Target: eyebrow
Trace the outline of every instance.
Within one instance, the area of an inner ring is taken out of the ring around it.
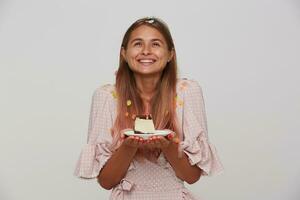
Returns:
[[[134,39],[130,42],[131,44],[136,41],[141,41],[144,39],[140,38],[136,38]],[[158,41],[162,43],[164,43],[161,39],[155,38],[150,40],[153,41]]]

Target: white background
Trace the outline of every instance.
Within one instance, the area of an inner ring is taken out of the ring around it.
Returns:
[[[114,72],[117,68],[120,44],[125,31],[136,19],[146,16],[156,16],[162,18],[169,26],[174,39],[180,70],[180,76],[197,80],[203,88],[206,106],[210,141],[216,146],[225,169],[224,174],[213,177],[203,177],[195,184],[187,187],[194,193],[208,200],[251,200],[255,199],[270,200],[300,200],[299,184],[300,172],[300,139],[298,126],[300,106],[299,72],[300,62],[300,2],[295,0],[203,1],[121,1],[61,0],[42,1],[34,0],[0,0],[0,89],[1,93],[0,116],[0,200],[51,200],[55,199],[68,200],[96,200],[108,198],[110,192],[100,188],[95,179],[83,182],[72,175],[81,149],[86,142],[88,119],[92,93],[100,85],[114,82]]]

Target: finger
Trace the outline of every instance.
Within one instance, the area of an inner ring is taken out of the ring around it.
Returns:
[[[155,136],[152,136],[150,137],[149,138],[150,141],[154,140]]]
[[[152,141],[153,145],[155,145],[159,144],[159,138],[157,136],[153,136],[153,140]]]
[[[162,142],[162,147],[166,147],[170,144],[170,140],[164,138],[160,141]]]
[[[153,143],[155,147],[156,148],[160,148],[161,146],[160,138],[159,137],[155,137]]]
[[[154,137],[152,136],[148,139],[149,143],[152,143],[154,141]]]
[[[140,137],[134,136],[133,143],[135,146],[138,146],[139,138]]]
[[[169,140],[173,140],[171,139],[175,136],[171,133],[167,135],[167,139]]]
[[[125,140],[124,138],[124,142],[126,145],[130,145],[131,144],[132,136],[127,137]]]
[[[155,144],[151,143],[149,145],[149,149],[152,150],[155,148]]]
[[[152,137],[149,138],[148,147],[151,149],[153,149],[155,146],[154,142],[154,138]]]
[[[168,141],[165,137],[161,136],[158,136],[157,142],[158,141],[160,141],[158,142],[162,144],[165,143],[167,141]]]
[[[137,145],[140,145],[142,141],[142,139],[143,138],[136,136],[135,141],[136,139]]]
[[[161,136],[160,136],[158,140],[160,145],[160,147],[162,147],[166,146],[169,142],[165,137]]]
[[[161,137],[160,136],[156,136],[154,139],[155,144],[160,144],[161,142]]]
[[[123,142],[125,141],[125,137],[122,137],[121,135],[120,141]]]
[[[128,138],[128,142],[131,143],[134,141],[134,136],[129,136]]]
[[[141,147],[144,143],[144,139],[140,137],[138,140],[139,146]]]
[[[160,138],[156,136],[153,137],[152,146],[155,148],[160,148],[161,145]]]

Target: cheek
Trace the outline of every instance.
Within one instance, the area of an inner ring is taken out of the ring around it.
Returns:
[[[129,50],[127,56],[128,54],[128,57],[132,58],[136,57],[139,53],[139,50],[135,49],[131,49],[133,50]]]
[[[160,52],[162,51],[158,52],[157,54],[161,60],[167,60],[168,58],[168,52]]]

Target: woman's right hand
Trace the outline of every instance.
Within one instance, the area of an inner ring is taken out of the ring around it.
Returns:
[[[121,139],[123,142],[123,144],[131,147],[136,148],[142,147],[145,142],[146,141],[142,138],[137,136],[126,136],[124,133],[125,131],[130,130],[132,129],[125,129],[121,131]]]

